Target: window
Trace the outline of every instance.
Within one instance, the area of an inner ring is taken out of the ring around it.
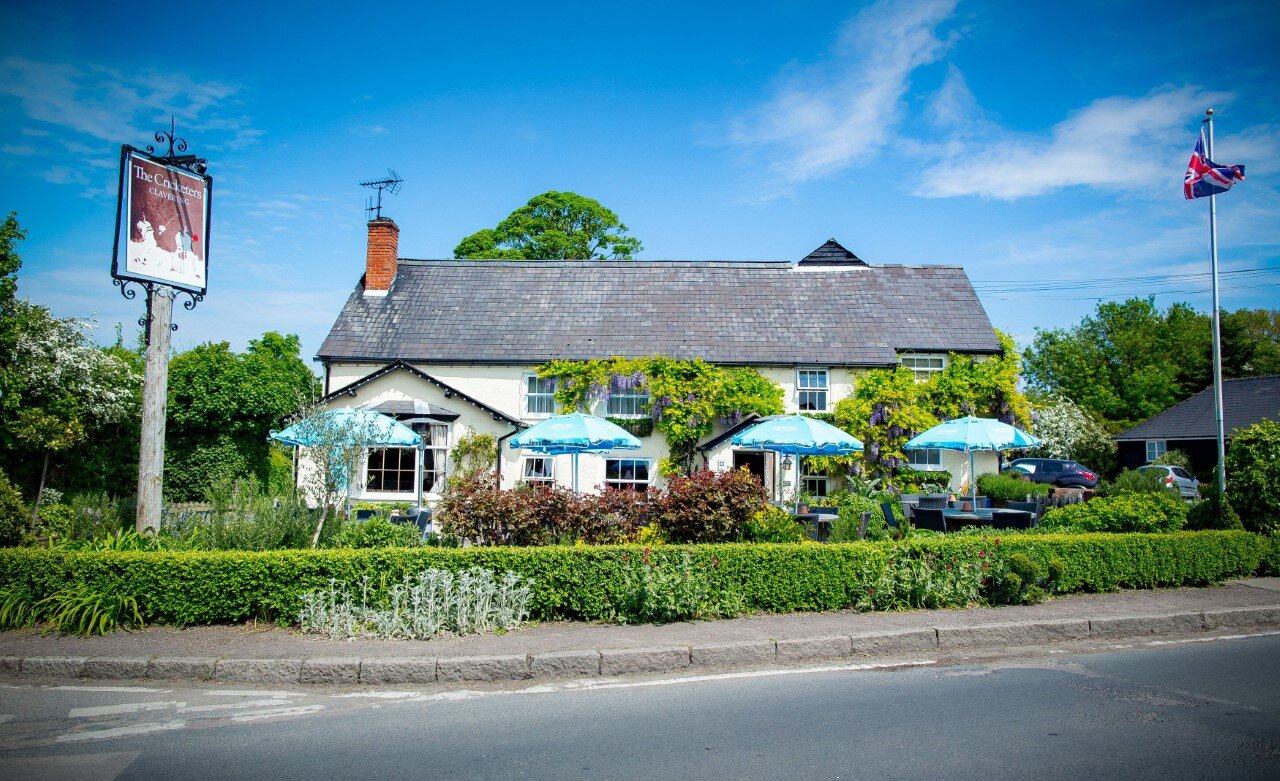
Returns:
[[[550,486],[554,486],[554,457],[526,457],[523,462],[522,478],[523,482],[531,484],[542,484]]]
[[[910,450],[906,451],[909,468],[921,471],[942,471],[942,449]]]
[[[449,456],[449,426],[444,424],[431,424],[418,429],[423,438],[423,455],[422,492],[439,494],[445,486]]]
[[[797,404],[800,411],[823,412],[827,411],[828,379],[828,371],[824,369],[797,369]]]
[[[370,492],[394,492],[413,493],[416,473],[416,450],[412,448],[380,448],[370,450],[367,461],[366,490]]]
[[[609,394],[606,405],[606,416],[621,418],[641,418],[646,417],[645,408],[649,401],[649,393],[642,388],[632,388]]]
[[[612,489],[645,491],[648,487],[650,477],[649,470],[650,463],[648,459],[606,459],[605,489]]]
[[[1166,452],[1166,441],[1162,440],[1148,440],[1145,442],[1146,450],[1146,461],[1149,463],[1153,462]]]
[[[942,371],[947,366],[947,356],[941,355],[915,354],[900,355],[900,362],[902,366],[912,369],[917,382],[927,381],[935,374]]]
[[[803,456],[800,460],[801,468],[802,492],[814,498],[826,497],[829,491],[828,478],[826,474],[814,470],[809,458]]]
[[[530,417],[542,417],[554,414],[555,408],[554,385],[554,378],[542,378],[529,373],[525,378],[525,416]]]

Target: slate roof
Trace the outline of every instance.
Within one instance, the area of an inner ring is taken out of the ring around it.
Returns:
[[[1000,347],[987,316],[962,268],[949,266],[846,265],[807,267],[787,262],[698,261],[522,261],[400,260],[395,279],[386,297],[366,297],[358,284],[316,356],[323,361],[407,361],[415,363],[534,364],[557,358],[586,359],[664,355],[682,359],[701,358],[717,364],[890,366],[896,363],[896,351],[998,353]]]
[[[1213,388],[1211,387],[1115,437],[1116,441],[1151,440],[1217,439]],[[1258,377],[1224,379],[1223,386],[1224,429],[1228,438],[1237,429],[1247,427],[1265,418],[1280,420],[1280,374]]]

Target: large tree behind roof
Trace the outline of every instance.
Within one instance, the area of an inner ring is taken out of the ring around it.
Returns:
[[[594,199],[569,192],[549,191],[535,197],[504,219],[494,228],[483,229],[463,239],[454,250],[454,258],[483,259],[630,259],[643,248],[640,239],[627,235],[628,229],[615,213]]]

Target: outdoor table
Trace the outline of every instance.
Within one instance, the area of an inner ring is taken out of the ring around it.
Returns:
[[[992,519],[992,509],[979,508],[975,510],[966,511],[962,510],[943,510],[943,515],[948,527],[974,526],[989,525]]]
[[[796,520],[810,528],[809,537],[819,542],[824,542],[828,540],[832,524],[838,517],[838,515],[810,513],[799,513],[794,516]]]

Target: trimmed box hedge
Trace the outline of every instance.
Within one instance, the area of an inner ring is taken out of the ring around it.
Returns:
[[[1238,531],[1204,531],[1166,534],[1095,534],[1017,535],[998,539],[979,537],[929,538],[888,543],[667,545],[646,549],[639,546],[600,546],[446,549],[295,550],[260,552],[75,552],[24,548],[0,550],[0,588],[42,598],[70,585],[85,584],[107,592],[138,596],[149,621],[180,625],[241,621],[250,618],[293,620],[302,594],[337,581],[356,585],[365,576],[376,586],[431,567],[453,570],[475,567],[514,572],[534,580],[530,614],[537,619],[598,620],[608,618],[620,599],[621,572],[639,557],[680,562],[685,555],[709,576],[712,603],[770,612],[837,610],[854,605],[868,575],[883,572],[891,556],[975,557],[1021,552],[1042,563],[1057,558],[1066,566],[1058,591],[1072,592],[1210,584],[1275,568],[1280,561],[1276,539]]]

